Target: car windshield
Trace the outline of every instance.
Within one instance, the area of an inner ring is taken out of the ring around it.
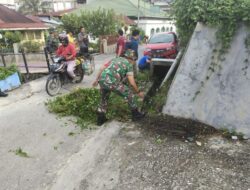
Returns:
[[[174,41],[174,37],[173,34],[158,34],[154,35],[150,38],[149,43],[149,44],[164,43],[170,43]]]

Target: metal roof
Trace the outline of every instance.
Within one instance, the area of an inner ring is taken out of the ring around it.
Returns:
[[[45,29],[47,28],[42,22],[38,21],[34,18],[29,18],[17,12],[6,7],[2,5],[0,5],[0,29],[4,30],[5,29],[27,29]]]
[[[164,12],[160,10],[159,6],[154,6],[146,2],[144,2],[140,1],[140,8],[139,10],[138,7],[138,0],[93,0],[93,1],[85,5],[81,6],[75,11],[72,13],[79,13],[82,11],[89,11],[98,10],[99,8],[108,9],[112,9],[118,14],[122,14],[126,16],[133,17],[137,17],[138,13],[138,9],[139,13],[140,17],[155,17],[164,18],[165,16]]]

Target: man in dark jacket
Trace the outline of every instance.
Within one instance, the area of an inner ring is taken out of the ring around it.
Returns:
[[[83,27],[81,27],[80,33],[79,33],[77,38],[78,44],[80,48],[80,52],[81,54],[85,54],[88,53],[88,49],[89,43],[88,36],[85,32],[85,28]]]
[[[132,36],[129,42],[126,43],[126,48],[125,48],[126,50],[130,49],[134,51],[135,53],[135,57],[136,57],[134,61],[136,61],[138,58],[138,54],[139,38],[139,34],[140,34],[139,30],[133,30],[132,32]],[[135,77],[136,77],[137,73],[137,68],[135,63],[133,66],[133,69]]]

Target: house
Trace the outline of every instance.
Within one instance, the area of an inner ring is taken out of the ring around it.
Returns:
[[[145,32],[146,35],[150,36],[155,33],[160,32],[168,31],[172,31],[176,32],[175,21],[168,17],[167,17],[165,12],[161,10],[159,6],[155,6],[151,3],[145,1],[139,0],[141,1],[135,0],[117,0],[113,1],[107,0],[90,0],[92,1],[88,3],[75,11],[74,12],[74,13],[78,13],[81,11],[88,10],[88,11],[92,10],[96,10],[100,8],[109,9],[113,9],[117,15],[121,14],[126,16],[133,20],[137,23],[138,27],[142,28]]]
[[[0,5],[0,31],[20,31],[22,35],[22,42],[32,40],[34,40],[38,42],[43,43],[45,42],[44,35],[44,31],[48,29],[48,26],[47,26],[38,19],[35,17],[28,17],[21,14],[2,5]]]

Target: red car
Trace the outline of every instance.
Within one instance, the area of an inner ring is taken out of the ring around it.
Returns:
[[[162,33],[157,33],[152,36],[149,40],[146,46],[146,48],[144,52],[144,55],[149,55],[153,58],[163,58],[174,59],[176,56],[178,52],[178,43],[176,34],[173,32],[164,32]]]

